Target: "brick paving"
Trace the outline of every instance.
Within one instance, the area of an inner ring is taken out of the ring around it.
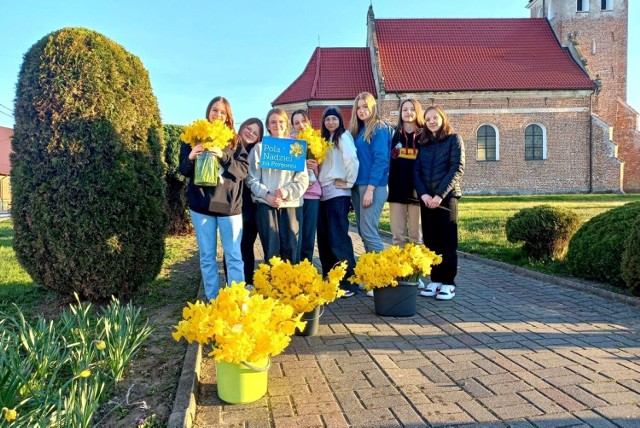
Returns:
[[[418,313],[410,318],[379,317],[374,314],[373,300],[363,294],[329,304],[322,316],[318,336],[294,338],[285,353],[273,358],[267,395],[256,402],[244,405],[227,405],[216,396],[215,362],[205,355],[202,360],[194,427],[426,427],[430,426],[491,427],[640,427],[640,309],[620,302],[535,279],[482,262],[460,258],[457,297],[449,302],[418,296]],[[354,246],[359,255],[363,250],[360,239],[353,232]]]

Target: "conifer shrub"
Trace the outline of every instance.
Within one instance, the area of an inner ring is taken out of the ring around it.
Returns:
[[[577,214],[570,210],[548,205],[542,205],[523,209],[507,220],[506,225],[506,234],[508,241],[513,243],[524,242],[523,251],[529,256],[535,259],[561,259],[565,253],[568,242],[579,226],[580,220]]]
[[[46,36],[31,47],[24,57],[16,90],[11,182],[13,194],[14,246],[18,260],[34,281],[63,294],[77,293],[84,298],[99,299],[114,295],[126,296],[159,273],[163,259],[166,226],[164,177],[165,173],[163,133],[157,101],[152,91],[148,74],[139,59],[111,40],[96,32],[81,28],[64,28]]]
[[[192,232],[192,226],[188,212],[188,202],[186,196],[187,179],[179,173],[179,156],[181,144],[180,135],[183,131],[184,127],[180,125],[163,125],[165,145],[165,161],[167,165],[166,182],[168,225],[168,235],[183,235]]]
[[[622,258],[621,271],[621,275],[624,281],[633,294],[640,295],[640,216],[633,224],[629,234],[626,240],[625,249]]]
[[[624,287],[624,282],[621,275],[621,256],[624,252],[630,230],[640,215],[640,202],[633,202],[610,210],[594,217],[580,227],[571,240],[567,254],[567,264],[572,275],[587,279],[591,279],[617,286]]]

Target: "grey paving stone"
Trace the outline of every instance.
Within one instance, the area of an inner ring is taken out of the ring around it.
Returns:
[[[377,317],[373,310],[373,301],[362,295],[327,305],[317,337],[295,337],[285,353],[273,358],[267,395],[256,402],[244,405],[228,405],[217,399],[215,372],[208,356],[203,358],[195,427],[286,427],[311,426],[344,427],[420,427],[431,426],[482,427],[640,427],[640,322],[637,309],[576,290],[564,289],[544,280],[534,279],[461,257],[458,279],[461,293],[449,303],[420,298],[417,315],[407,318]],[[353,235],[357,250],[362,252],[360,240]],[[555,301],[548,298],[551,293],[563,297]]]

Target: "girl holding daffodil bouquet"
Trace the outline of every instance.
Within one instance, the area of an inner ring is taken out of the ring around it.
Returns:
[[[320,184],[317,179],[319,171],[319,166],[318,162],[315,158],[307,156],[306,165],[309,178],[309,185],[303,196],[302,218],[303,218],[300,237],[301,255],[300,259],[312,261],[315,242],[318,219],[318,213],[321,190]],[[291,116],[291,123],[294,129],[292,137],[299,139],[310,132],[313,132],[311,120],[309,114],[305,111],[300,109],[293,112]]]
[[[240,248],[242,233],[242,180],[247,176],[248,170],[247,151],[235,135],[232,109],[227,99],[219,96],[212,99],[207,108],[205,116],[207,120],[198,120],[186,128],[181,137],[183,141],[181,148],[179,171],[189,179],[187,194],[191,218],[193,223],[200,254],[200,265],[206,296],[210,300],[218,296],[219,290],[217,259],[217,232],[219,228],[223,248],[228,276],[228,281],[244,282],[243,261]],[[218,164],[217,175],[209,185],[195,184],[197,157],[213,155]]]
[[[258,142],[249,157],[249,175],[247,179],[247,186],[251,189],[253,200],[257,202],[256,213],[258,232],[263,248],[265,260],[269,260],[274,256],[278,256],[295,264],[300,261],[300,225],[302,221],[302,197],[308,186],[309,178],[307,171],[298,172],[265,168],[261,168],[260,163],[262,148],[262,142]],[[266,126],[270,136],[278,138],[289,138],[288,125],[289,121],[287,113],[278,107],[269,111],[266,117]]]

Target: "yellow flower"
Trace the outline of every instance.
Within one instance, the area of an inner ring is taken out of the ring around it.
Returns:
[[[217,120],[210,122],[204,119],[197,119],[189,125],[185,127],[184,131],[180,136],[181,140],[189,144],[193,147],[201,143],[206,151],[215,148],[223,150],[229,145],[235,136],[235,131],[227,126],[224,122]]]
[[[6,421],[10,422],[14,421],[17,417],[17,412],[14,407],[14,409],[9,409],[5,407],[2,408],[2,409]]]
[[[307,143],[307,158],[316,160],[319,164],[323,162],[326,156],[327,152],[333,148],[333,144],[326,141],[321,135],[320,131],[307,126],[297,134],[296,139],[306,141]]]
[[[301,156],[302,154],[302,146],[300,143],[296,142],[290,145],[290,153],[291,155],[296,157],[297,158]]]
[[[85,369],[77,375],[77,377],[82,378],[86,378],[90,376],[91,375],[91,371],[89,369]]]
[[[344,293],[339,286],[346,273],[346,262],[340,263],[327,273],[327,278],[324,280],[315,267],[307,259],[294,265],[277,257],[272,257],[269,261],[269,265],[261,264],[254,274],[254,293],[276,299],[291,306],[297,314],[313,311],[315,307],[331,302]]]
[[[296,314],[292,307],[276,300],[258,295],[249,296],[244,283],[237,284],[233,282],[231,286],[221,290],[217,298],[208,303],[199,302],[189,303],[183,310],[183,320],[179,321],[171,335],[177,341],[184,337],[189,343],[196,341],[202,344],[213,343],[214,347],[210,354],[218,361],[238,363],[242,361],[254,361],[280,354],[289,343],[290,337],[295,331],[296,327],[304,328],[304,323],[300,321],[301,314]]]
[[[102,350],[106,349],[106,344],[104,341],[100,340],[95,340],[94,342],[95,346],[98,350]]]
[[[363,283],[366,290],[391,286],[397,286],[399,281],[417,282],[419,276],[425,276],[430,274],[432,265],[440,264],[442,260],[441,256],[436,254],[423,245],[417,245],[409,243],[402,248],[395,246],[391,246],[378,253],[369,252],[361,255],[354,269],[354,275],[348,280],[352,283]]]

